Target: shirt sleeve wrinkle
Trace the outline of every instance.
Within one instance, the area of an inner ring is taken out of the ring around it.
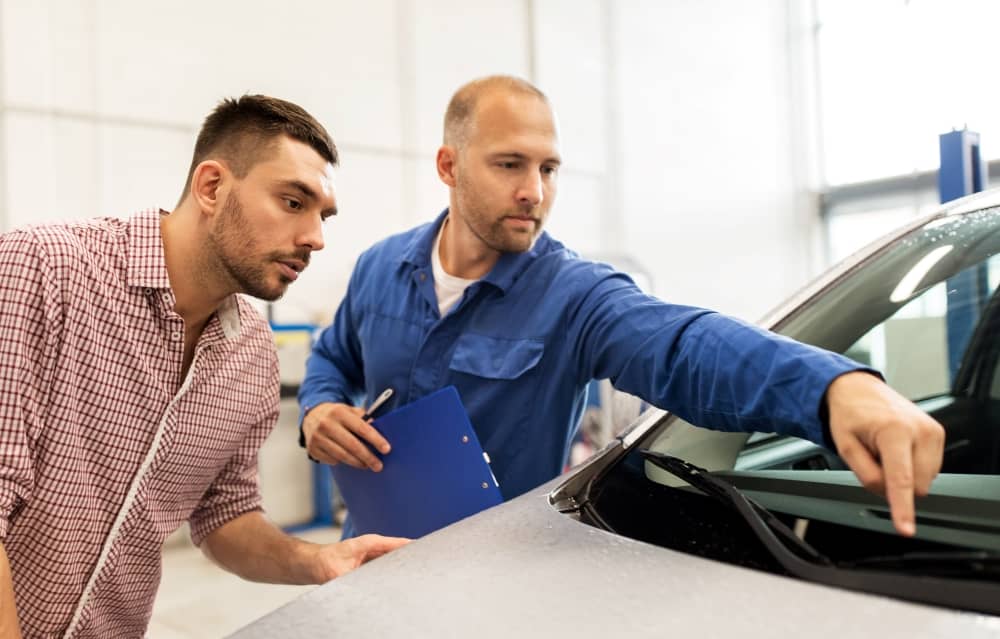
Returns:
[[[616,299],[625,287],[626,278],[613,275],[599,280],[588,290],[584,292],[578,304],[574,306],[568,317],[568,323],[572,332],[579,336],[575,344],[575,356],[578,361],[578,369],[582,372],[581,381],[585,383],[591,379],[601,379],[614,376],[614,372],[601,365],[604,360],[610,334],[622,316],[621,309],[615,306]]]
[[[261,510],[261,501],[257,460],[257,451],[263,439],[252,435],[231,459],[216,478],[189,519],[192,540],[195,545],[200,545],[204,538],[214,530],[245,513]]]
[[[195,545],[200,545],[206,536],[219,527],[246,513],[262,510],[259,485],[258,456],[260,448],[277,423],[279,412],[279,382],[278,365],[276,357],[272,363],[272,393],[262,401],[262,408],[256,423],[249,430],[246,438],[203,496],[199,504],[189,519],[192,540]]]
[[[669,304],[645,295],[625,279],[605,278],[593,288],[582,306],[579,356],[585,369],[596,378],[609,377],[617,389],[634,394],[695,424],[719,430],[776,432],[805,438],[826,446],[818,413],[827,387],[836,376],[862,367],[842,356],[791,340],[710,310]]]
[[[692,351],[686,360],[693,364],[667,386],[666,398],[679,404],[673,410],[692,423],[721,430],[774,432],[808,439],[821,445],[827,445],[819,418],[819,407],[828,385],[836,376],[862,367],[842,356],[791,340],[725,316],[710,315],[686,336],[684,348]],[[692,392],[694,386],[703,400],[697,405],[684,406],[682,395]]]
[[[580,326],[580,346],[577,350],[582,370],[586,372],[588,380],[609,378],[614,382],[628,376],[630,370],[639,366],[647,376],[654,374],[648,363],[640,360],[652,353],[667,354],[666,364],[670,363],[676,352],[678,343],[689,325],[702,315],[712,311],[668,304],[644,293],[626,276],[616,273],[603,279],[591,288],[580,308],[578,322]],[[638,388],[627,392],[649,395],[648,391],[637,393]],[[665,360],[659,356],[658,364],[662,366]]]

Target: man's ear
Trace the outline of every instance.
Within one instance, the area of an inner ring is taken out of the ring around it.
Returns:
[[[455,165],[458,151],[455,147],[448,145],[444,145],[439,148],[436,158],[436,165],[438,174],[441,181],[450,187],[456,187],[455,170]]]
[[[191,186],[191,195],[201,211],[211,216],[223,202],[221,188],[228,176],[228,172],[223,164],[215,160],[206,160],[197,165],[192,175]]]

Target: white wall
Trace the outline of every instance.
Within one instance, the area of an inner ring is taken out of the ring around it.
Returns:
[[[812,202],[801,196],[811,175],[803,166],[800,114],[790,98],[799,86],[798,67],[789,62],[790,38],[799,23],[791,24],[785,1],[743,3],[729,0],[681,0],[660,3],[629,0],[619,3],[615,30],[619,61],[615,90],[621,102],[619,125],[621,155],[622,205],[620,213],[625,230],[624,245],[651,268],[657,293],[672,301],[707,306],[755,319],[813,275],[815,209],[807,210]]]
[[[300,103],[328,126],[343,153],[337,188],[342,214],[327,224],[327,247],[275,308],[278,321],[326,320],[336,307],[356,255],[375,239],[432,217],[448,201],[432,167],[444,108],[452,91],[471,77],[508,72],[532,79],[550,94],[559,112],[565,168],[550,231],[584,254],[633,254],[652,274],[657,292],[673,300],[708,305],[753,318],[809,276],[813,210],[802,210],[790,98],[787,0],[738,1],[574,0],[336,0],[131,2],[124,0],[0,0],[0,230],[38,221],[99,214],[124,216],[142,206],[173,207],[182,186],[199,123],[219,98],[249,92],[269,93]]]

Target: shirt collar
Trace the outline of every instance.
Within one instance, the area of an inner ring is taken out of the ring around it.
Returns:
[[[237,338],[240,333],[241,327],[240,306],[237,296],[234,294],[225,299],[219,307],[216,312],[218,319],[225,337],[230,340]]]
[[[160,219],[165,213],[155,208],[140,211],[131,217],[129,224],[129,253],[127,279],[127,284],[132,287],[159,289],[170,289],[170,284],[166,265],[160,226]]]
[[[151,208],[136,212],[129,221],[129,254],[127,276],[127,284],[131,287],[147,289],[148,294],[152,288],[170,291],[171,307],[173,298],[166,264],[160,225],[161,217],[169,213],[157,208]],[[225,299],[215,312],[224,335],[228,339],[233,339],[239,336],[241,326],[240,307],[236,295],[232,295]]]
[[[479,280],[492,285],[506,293],[520,275],[540,253],[540,249],[548,244],[549,240],[548,234],[543,231],[530,250],[520,253],[504,253],[488,274]],[[429,268],[431,264],[431,254],[436,236],[449,211],[447,208],[432,222],[417,228],[410,242],[406,247],[401,257],[401,262],[417,268]]]
[[[431,251],[438,231],[448,213],[447,207],[433,222],[418,227],[400,257],[400,262],[418,268],[430,266]]]

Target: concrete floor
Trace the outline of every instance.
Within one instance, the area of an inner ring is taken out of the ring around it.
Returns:
[[[147,636],[151,639],[201,639],[225,637],[256,619],[307,592],[316,586],[283,586],[247,582],[222,570],[210,562],[187,540],[180,538],[166,546],[163,553],[163,574]],[[328,543],[340,540],[340,528],[319,528],[300,534],[303,538],[320,543]]]

